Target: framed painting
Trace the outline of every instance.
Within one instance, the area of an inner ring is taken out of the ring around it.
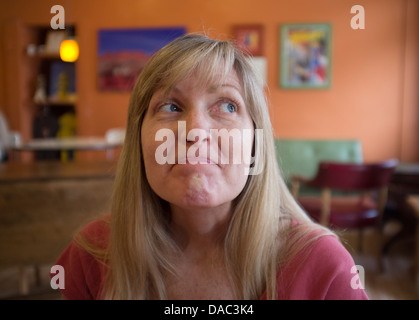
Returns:
[[[314,24],[285,24],[280,27],[280,63],[279,78],[280,86],[287,89],[302,89],[307,88],[320,89],[329,88],[331,84],[331,45],[331,24],[324,24],[316,23]]]
[[[106,29],[98,31],[98,87],[100,91],[131,91],[139,74],[152,55],[164,46],[170,42],[186,33],[186,28],[182,27],[169,27],[167,28],[150,28],[128,29]]]
[[[237,47],[247,54],[254,56],[263,56],[263,51],[264,31],[262,25],[238,25],[233,27],[233,36],[236,42]]]

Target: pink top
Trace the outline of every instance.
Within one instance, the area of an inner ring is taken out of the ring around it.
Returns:
[[[365,292],[359,285],[359,279],[354,267],[354,261],[348,252],[334,236],[322,236],[316,240],[309,254],[299,253],[283,268],[278,269],[277,280],[278,295],[279,299],[303,300],[315,300],[332,299],[339,300],[368,299]],[[55,263],[64,267],[65,275],[65,288],[60,290],[66,299],[100,299],[106,273],[106,267],[72,241]],[[81,233],[88,241],[92,241],[94,245],[103,248],[107,246],[109,239],[109,224],[101,220],[95,220],[82,229]],[[262,295],[261,299],[266,299],[266,294]]]

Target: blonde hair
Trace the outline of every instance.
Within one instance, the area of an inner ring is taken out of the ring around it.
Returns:
[[[241,299],[259,299],[266,289],[267,299],[276,299],[276,273],[279,267],[308,243],[304,240],[308,229],[316,230],[320,228],[309,219],[294,200],[280,175],[274,144],[274,139],[262,83],[249,60],[231,42],[214,40],[202,35],[189,34],[174,41],[155,54],[140,74],[132,94],[129,107],[125,143],[118,164],[111,213],[111,232],[109,248],[109,271],[103,294],[104,299],[167,299],[164,276],[167,272],[176,273],[169,257],[178,249],[171,236],[168,227],[168,204],[153,192],[146,178],[141,147],[141,125],[153,93],[159,89],[169,90],[180,81],[195,72],[200,75],[201,81],[215,82],[234,70],[242,82],[245,101],[256,129],[264,129],[259,141],[254,142],[255,170],[261,174],[250,175],[244,188],[234,202],[232,217],[224,242],[226,263],[237,297]],[[215,70],[223,70],[223,74],[215,74]],[[292,229],[293,235],[291,242],[289,235]],[[296,222],[297,227],[291,227],[292,222]]]

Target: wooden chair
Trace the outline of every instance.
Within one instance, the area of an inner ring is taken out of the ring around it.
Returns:
[[[362,239],[363,229],[367,227],[377,227],[381,238],[381,219],[387,199],[388,186],[398,161],[395,158],[377,163],[363,164],[328,162],[320,162],[317,174],[313,179],[308,179],[296,176],[292,178],[292,193],[299,203],[312,218],[321,224],[329,227],[333,229],[359,229],[359,241],[358,239],[359,250],[362,251]],[[300,184],[304,184],[308,186],[321,189],[321,196],[308,196],[298,197],[298,191]],[[379,257],[381,261],[381,254]]]

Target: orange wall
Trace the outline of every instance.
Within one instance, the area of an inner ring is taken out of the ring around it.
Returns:
[[[53,4],[61,4],[65,7],[67,23],[76,23],[81,52],[77,67],[77,81],[79,100],[77,108],[80,135],[103,135],[107,128],[125,125],[129,93],[99,93],[96,84],[96,67],[97,31],[102,28],[173,26],[185,25],[189,32],[205,32],[211,36],[221,38],[230,38],[233,24],[262,23],[265,28],[265,53],[268,63],[268,81],[272,120],[276,136],[295,138],[353,138],[362,140],[366,160],[371,161],[395,156],[404,161],[419,161],[419,99],[417,87],[419,80],[419,1],[415,0],[296,0],[292,1],[278,0],[123,0],[119,1],[105,0],[36,0],[14,0],[0,3],[0,27],[7,21],[19,19],[26,23],[48,24],[51,18],[50,9]],[[326,90],[284,90],[278,87],[278,29],[281,23],[292,23],[297,22],[327,22],[332,24],[333,30],[332,86]],[[351,15],[350,8],[356,4],[365,6],[366,30],[352,30],[350,26]],[[0,104],[5,100],[5,80],[0,73]],[[5,61],[0,55],[0,68]]]

